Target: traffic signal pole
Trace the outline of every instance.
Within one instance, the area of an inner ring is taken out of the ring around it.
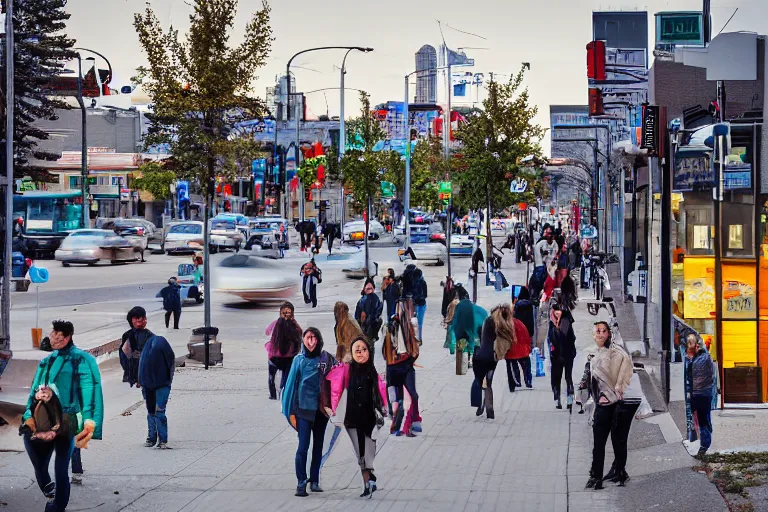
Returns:
[[[14,153],[13,141],[14,129],[14,63],[13,0],[6,0],[5,48],[6,70],[6,127],[5,154],[6,158],[5,167],[5,229],[5,240],[2,258],[3,264],[2,295],[0,299],[0,352],[10,352],[10,284],[12,272],[12,223],[13,203]],[[0,361],[0,375],[6,365]]]

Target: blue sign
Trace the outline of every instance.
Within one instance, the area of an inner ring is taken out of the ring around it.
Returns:
[[[185,203],[189,203],[189,185],[188,181],[177,181],[176,185],[176,189],[177,197],[179,208],[183,208]]]
[[[752,180],[751,182],[752,175],[751,170],[741,171],[726,171],[724,174],[724,186],[725,190],[744,189],[752,189]]]
[[[686,191],[710,189],[714,187],[715,179],[714,173],[709,156],[704,152],[699,153],[693,153],[689,156],[685,156],[677,155],[675,160],[673,191]]]
[[[263,183],[264,181],[267,166],[266,159],[257,159],[252,162],[252,175],[255,181]]]

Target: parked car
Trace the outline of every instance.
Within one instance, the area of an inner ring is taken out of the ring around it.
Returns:
[[[346,223],[343,228],[344,236],[344,242],[363,242],[365,235],[365,223],[362,219],[351,221]],[[386,230],[380,222],[372,218],[369,223],[369,227],[368,236],[369,240],[376,240],[385,235]]]
[[[148,248],[150,231],[147,225],[141,219],[117,218],[101,224],[102,229],[111,229],[117,234],[130,242],[138,250],[144,250]]]
[[[129,262],[137,260],[135,248],[130,241],[117,235],[114,230],[104,229],[81,229],[73,231],[64,239],[54,255],[56,261],[62,262],[62,266],[67,267],[71,264],[76,263],[86,264],[92,266],[102,260],[109,260],[111,264],[122,262]]]
[[[211,222],[210,241],[211,249],[214,253],[220,250],[230,249],[238,251],[244,243],[246,239],[242,231],[232,219],[216,217]]]
[[[278,233],[280,229],[282,225],[287,229],[288,223],[287,219],[277,216],[266,216],[264,217],[258,217],[250,219],[249,223],[250,231],[250,235],[246,243],[245,247],[248,251],[255,245],[261,244],[263,236]]]
[[[168,225],[163,243],[162,250],[168,254],[175,253],[190,253],[195,252],[203,248],[204,241],[203,234],[204,222],[194,221],[182,221],[174,223]]]
[[[213,274],[214,286],[217,292],[228,294],[249,302],[270,303],[279,303],[292,298],[299,282],[298,267],[288,267],[281,262],[272,261],[268,259],[241,253],[223,259]]]
[[[244,215],[240,214],[224,213],[220,213],[214,217],[214,220],[229,220],[233,221],[239,231],[241,231],[246,241],[250,235],[250,230],[249,219]]]

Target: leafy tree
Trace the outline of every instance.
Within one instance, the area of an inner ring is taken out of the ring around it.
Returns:
[[[204,189],[206,200],[204,219],[205,252],[208,250],[209,230],[208,220],[215,188],[216,174],[228,178],[251,164],[246,160],[259,149],[257,144],[247,137],[237,137],[243,121],[263,117],[266,110],[262,101],[250,95],[257,72],[267,60],[273,39],[270,23],[270,9],[266,2],[247,22],[241,44],[230,46],[238,0],[193,0],[188,33],[181,40],[178,31],[171,27],[166,32],[149,4],[144,12],[135,14],[133,23],[150,65],[139,69],[138,80],[152,99],[151,129],[145,141],[146,146],[164,143],[170,144],[173,165],[178,177],[196,181]],[[209,258],[205,257],[205,289],[210,290]],[[210,301],[206,301],[205,326],[210,326]]]
[[[445,159],[442,142],[439,138],[433,137],[426,141],[421,141],[416,145],[412,155],[411,170],[411,204],[420,206],[430,210],[443,208],[438,199],[438,190],[437,181],[449,181],[451,161]]]
[[[382,170],[392,158],[388,151],[374,152],[373,148],[378,141],[383,140],[386,136],[378,121],[371,112],[369,95],[364,92],[360,92],[361,106],[361,117],[351,119],[346,122],[347,145],[350,149],[346,150],[341,160],[342,180],[344,185],[350,188],[355,199],[363,205],[366,212],[365,221],[365,253],[366,275],[368,275],[368,237],[370,217],[370,207],[372,199],[376,196],[380,189]]]
[[[462,146],[457,164],[458,171],[452,175],[461,188],[455,200],[462,206],[469,208],[488,208],[488,217],[492,216],[494,207],[505,207],[513,203],[520,196],[509,192],[510,181],[520,176],[529,180],[529,190],[536,190],[539,185],[535,182],[541,178],[538,173],[531,173],[529,168],[523,167],[521,160],[527,156],[541,157],[540,141],[546,130],[533,122],[538,108],[530,105],[527,88],[522,88],[524,73],[522,69],[506,83],[492,81],[488,87],[488,96],[483,102],[483,110],[470,115],[464,125],[460,127],[455,136]],[[492,242],[490,222],[486,222],[487,234],[487,254],[490,255]]]
[[[138,170],[141,175],[134,180],[136,188],[149,192],[158,201],[166,200],[171,198],[170,186],[177,180],[176,172],[170,170],[166,170],[163,165],[157,162],[148,162],[141,165]]]
[[[43,168],[29,165],[30,158],[54,162],[60,155],[39,149],[37,141],[49,139],[49,133],[35,126],[35,120],[54,118],[56,109],[69,109],[69,105],[60,98],[52,95],[51,86],[54,78],[60,75],[66,62],[76,57],[76,53],[71,49],[75,42],[64,34],[65,23],[71,16],[63,10],[67,0],[14,0],[14,108],[14,176],[18,178],[29,175],[37,181],[47,181],[49,175]],[[6,79],[5,58],[2,58],[2,79],[4,85]],[[2,110],[7,103],[4,86],[2,92]],[[2,132],[5,139],[5,126],[3,122]]]

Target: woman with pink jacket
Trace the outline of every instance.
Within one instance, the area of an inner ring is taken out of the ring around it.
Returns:
[[[386,414],[386,384],[379,376],[373,362],[372,347],[364,336],[359,336],[352,343],[352,361],[338,366],[332,370],[328,376],[331,386],[332,421],[337,424],[342,422],[349,436],[360,467],[364,485],[364,490],[360,497],[371,497],[377,488],[373,465],[376,452],[376,441],[379,429],[383,427]],[[346,394],[346,404],[341,411],[339,405],[343,394]]]
[[[275,384],[276,375],[278,370],[282,371],[280,389],[283,390],[294,358],[301,348],[302,330],[293,317],[294,307],[290,302],[284,302],[280,308],[280,317],[269,325],[264,333],[271,337],[265,346],[268,355],[269,367],[268,383],[271,400],[277,400],[277,392]]]

